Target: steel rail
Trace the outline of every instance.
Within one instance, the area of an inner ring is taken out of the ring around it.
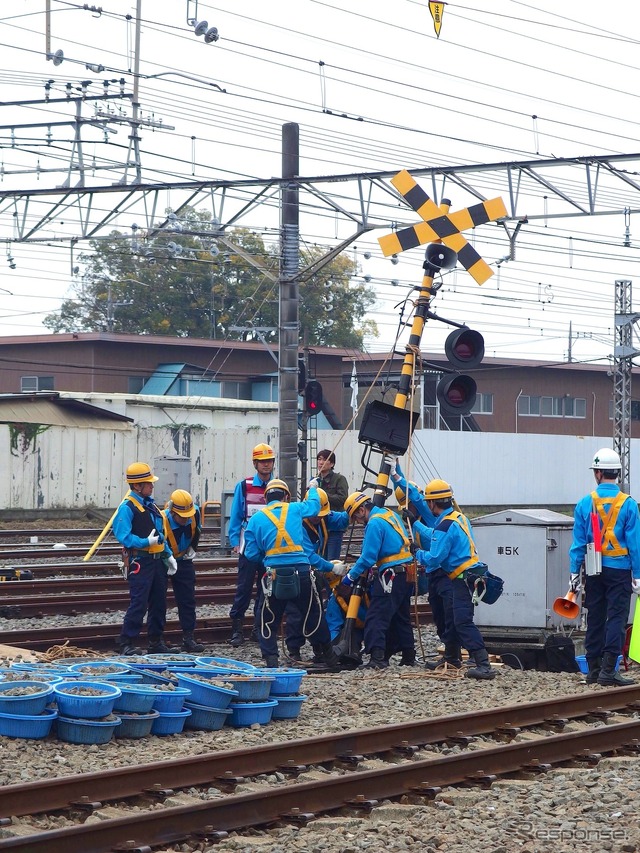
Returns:
[[[66,853],[71,849],[91,853],[104,853],[119,845],[135,850],[186,839],[195,833],[204,838],[235,830],[263,826],[282,820],[305,822],[318,814],[349,807],[372,808],[378,801],[412,793],[430,796],[442,787],[468,782],[490,782],[498,775],[591,757],[637,744],[640,737],[640,718],[628,722],[462,753],[456,755],[387,765],[380,769],[347,774],[323,780],[263,788],[256,792],[229,796],[214,800],[153,811],[0,841],[0,850],[18,849],[32,853]]]
[[[348,756],[363,756],[399,750],[409,752],[420,746],[463,736],[468,737],[502,731],[512,731],[518,727],[541,725],[562,726],[564,720],[613,711],[636,710],[640,702],[640,686],[601,690],[474,712],[415,720],[373,729],[361,729],[275,743],[250,748],[213,752],[185,758],[117,768],[104,772],[86,773],[0,787],[0,818],[66,808],[76,801],[87,800],[96,802],[131,797],[153,789],[174,789],[206,784],[222,784],[226,787],[230,780],[308,765],[327,763]]]
[[[36,579],[40,577],[48,578],[53,576],[54,580],[58,574],[63,574],[68,577],[94,577],[100,575],[110,575],[121,577],[116,561],[100,562],[95,561],[74,563],[41,563],[16,565],[12,568],[23,571],[27,570],[31,571]],[[237,568],[237,557],[207,557],[199,555],[195,561],[196,572],[210,570],[231,571],[235,572]],[[0,586],[0,593],[10,594],[9,584],[6,580],[7,587]],[[20,579],[20,585],[27,583],[25,579]],[[15,579],[10,578],[11,585],[15,585]]]
[[[16,601],[22,604],[22,599],[41,595],[64,594],[82,594],[89,595],[96,592],[115,592],[126,588],[122,575],[116,566],[111,563],[111,573],[103,576],[80,576],[47,578],[31,580],[22,580],[18,583],[12,582],[0,586],[0,602]],[[206,572],[201,570],[203,561],[196,564],[196,582],[198,586],[224,589],[231,585],[235,586],[236,576],[235,572],[223,571]],[[220,568],[217,563],[214,568]]]

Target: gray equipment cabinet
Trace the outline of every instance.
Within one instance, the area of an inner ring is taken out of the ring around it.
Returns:
[[[187,457],[173,456],[175,457],[163,456],[154,459],[153,472],[159,479],[154,488],[155,501],[160,506],[164,505],[169,499],[172,492],[177,489],[183,489],[191,493],[191,459]]]
[[[475,609],[474,620],[485,636],[491,636],[496,634],[530,636],[539,640],[558,627],[577,629],[580,617],[571,622],[554,613],[553,604],[556,598],[566,595],[569,582],[569,550],[572,540],[573,517],[549,510],[532,508],[500,511],[472,519],[473,533],[480,559],[489,564],[489,571],[504,579],[504,590],[500,599],[493,605],[480,605]]]

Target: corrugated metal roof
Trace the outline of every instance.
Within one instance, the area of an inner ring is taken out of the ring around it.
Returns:
[[[101,428],[114,430],[127,430],[131,428],[132,419],[76,400],[61,399],[54,395],[0,395],[0,423],[25,423],[86,428]]]

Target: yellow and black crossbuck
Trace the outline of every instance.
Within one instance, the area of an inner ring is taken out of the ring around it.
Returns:
[[[379,238],[379,244],[386,257],[429,242],[440,241],[456,252],[460,262],[469,272],[478,284],[482,284],[493,275],[493,271],[464,237],[461,231],[508,216],[502,198],[497,198],[480,203],[450,214],[444,213],[418,184],[407,171],[403,170],[390,181],[412,208],[422,217],[425,221]]]

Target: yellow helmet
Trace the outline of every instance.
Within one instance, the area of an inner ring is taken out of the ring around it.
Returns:
[[[406,499],[405,496],[406,495],[404,487],[398,484],[395,489],[394,493],[398,503],[404,503]],[[409,481],[410,484],[418,488],[417,484],[413,481]]]
[[[185,518],[190,518],[194,516],[196,512],[192,496],[188,491],[182,489],[178,489],[173,491],[170,497],[170,509],[178,515]]]
[[[290,491],[288,486],[286,482],[282,480],[278,479],[271,479],[268,483],[265,489],[265,499],[267,499],[267,495],[272,491],[276,490],[280,490],[286,493],[290,498]]]
[[[252,455],[253,461],[275,460],[275,454],[273,449],[267,443],[260,443],[253,448]]]
[[[126,479],[128,484],[145,483],[145,482],[152,483],[158,481],[158,477],[154,476],[151,471],[150,467],[147,463],[135,462],[128,466],[126,473]]]
[[[317,517],[323,517],[329,514],[331,510],[330,509],[329,499],[327,494],[325,490],[318,488],[317,492],[320,499],[321,505],[319,512],[317,513]],[[311,492],[307,491],[304,498],[307,501]]]
[[[371,500],[367,494],[359,492],[354,492],[347,497],[344,504],[344,509],[348,514],[351,519],[356,511],[368,501]]]
[[[452,487],[442,479],[434,479],[426,485],[424,494],[427,500],[439,500],[453,497]]]

